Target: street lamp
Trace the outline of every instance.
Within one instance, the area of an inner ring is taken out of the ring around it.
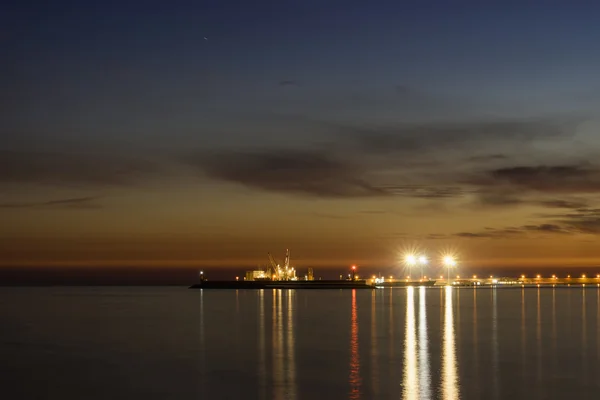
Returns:
[[[446,266],[448,270],[447,272],[448,274],[448,285],[450,285],[450,268],[456,266],[456,261],[453,256],[448,255],[443,257],[443,262],[444,266]]]
[[[411,254],[405,256],[405,263],[408,265],[409,269],[409,277],[411,274],[411,268],[416,264],[417,260],[416,256]]]
[[[424,276],[423,271],[424,266],[428,264],[428,260],[426,256],[422,255],[423,256],[420,256],[418,261],[421,266],[421,278],[422,280]]]

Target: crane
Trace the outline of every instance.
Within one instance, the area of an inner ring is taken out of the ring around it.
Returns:
[[[283,268],[278,264],[270,253],[268,253],[268,256],[270,264],[267,268],[267,273],[270,279],[277,280],[296,280],[295,269],[290,266],[290,250],[286,248],[286,253]]]
[[[269,262],[270,260],[270,266],[267,266],[267,273],[269,278],[272,279],[275,277],[275,281],[279,279],[279,270],[278,266],[270,252],[269,254],[268,252]]]

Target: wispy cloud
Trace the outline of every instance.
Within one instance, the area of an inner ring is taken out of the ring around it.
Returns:
[[[318,197],[341,198],[384,196],[389,195],[386,191],[369,184],[363,176],[363,172],[359,166],[348,160],[339,159],[326,152],[316,151],[308,151],[276,150],[274,151],[248,152],[230,152],[218,154],[200,155],[188,160],[203,171],[209,177],[220,180],[238,183],[246,186],[275,192],[292,193]]]
[[[517,227],[509,227],[497,229],[489,228],[480,231],[472,232],[461,232],[451,235],[456,237],[476,239],[486,238],[489,239],[500,239],[513,238],[521,236],[525,236],[530,233],[553,234],[570,234],[577,233],[577,231],[569,229],[561,225],[544,223],[537,225],[530,224]]]
[[[227,150],[214,154],[201,153],[184,160],[212,179],[241,184],[246,186],[271,192],[294,193],[309,196],[347,198],[387,196],[396,196],[429,199],[457,198],[470,193],[489,191],[491,185],[480,177],[466,177],[456,163],[450,164],[443,150],[451,148],[458,154],[486,141],[527,142],[539,137],[554,137],[569,134],[568,123],[561,120],[497,121],[400,125],[389,128],[374,127],[370,128],[346,126],[335,123],[323,123],[330,135],[324,134],[321,143],[310,143],[302,150],[286,148],[261,149],[256,151],[240,149]],[[490,154],[492,158],[505,161],[504,155]]]
[[[473,180],[471,183],[481,186],[507,186],[515,189],[551,193],[591,193],[600,192],[600,170],[593,166],[563,165],[551,166],[541,165],[539,166],[520,166],[501,168],[489,171],[481,178]]]
[[[556,217],[557,222],[583,233],[594,234],[600,234],[600,208],[585,208],[576,210],[573,212]]]
[[[80,197],[78,198],[72,198],[52,200],[43,202],[22,202],[0,203],[0,208],[7,209],[44,209],[48,208],[53,209],[59,208],[68,209],[98,209],[103,207],[97,203],[97,197]]]
[[[531,120],[508,120],[411,124],[400,125],[391,127],[362,127],[340,126],[339,130],[344,140],[354,144],[360,149],[368,153],[381,154],[400,153],[417,157],[422,157],[426,154],[443,152],[449,150],[473,150],[484,151],[488,148],[492,149],[500,144],[528,143],[536,139],[560,138],[574,133],[573,128],[579,121],[556,119],[533,119]]]
[[[86,185],[129,185],[148,175],[157,173],[158,169],[154,164],[133,159],[126,159],[114,156],[104,156],[66,153],[30,152],[4,151],[0,150],[0,183],[26,183],[49,184]]]
[[[487,162],[498,161],[507,160],[510,158],[506,155],[502,154],[488,154],[490,155],[473,156],[468,158],[468,161],[475,162]]]
[[[439,187],[433,186],[405,185],[403,186],[385,186],[384,189],[391,194],[407,197],[410,197],[426,199],[441,199],[459,197],[464,195],[469,190],[456,186],[446,186],[448,187],[440,186]]]

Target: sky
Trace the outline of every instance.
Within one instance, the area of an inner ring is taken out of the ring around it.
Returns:
[[[299,271],[309,266],[335,272],[355,263],[370,271],[401,268],[402,254],[411,248],[430,256],[434,265],[444,252],[453,252],[464,269],[486,271],[501,268],[593,268],[600,265],[600,166],[597,160],[600,148],[600,67],[598,6],[592,2],[356,1],[184,1],[24,2],[11,0],[0,5],[0,88],[0,271],[71,271],[75,274],[136,272],[170,278],[202,268],[247,268],[266,264],[268,251],[281,260],[287,247]]]

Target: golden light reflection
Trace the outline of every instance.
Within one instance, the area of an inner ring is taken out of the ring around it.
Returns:
[[[431,379],[430,372],[428,348],[427,316],[426,311],[426,287],[420,287],[419,314],[419,322],[418,326],[419,334],[419,393],[420,399],[431,399],[430,383]]]
[[[472,330],[473,336],[473,360],[475,367],[475,376],[473,382],[474,386],[479,390],[479,385],[480,381],[479,376],[480,369],[478,368],[479,362],[479,351],[478,332],[477,309],[477,296],[478,292],[475,288],[473,291],[473,326]]]
[[[498,331],[498,323],[497,300],[497,290],[499,290],[495,287],[491,290],[492,294],[492,373],[493,375],[492,388],[494,396],[493,399],[498,399],[502,398],[500,394],[501,390],[498,380],[500,372],[499,369],[499,354]]]
[[[540,385],[542,384],[542,334],[541,311],[541,305],[540,292],[541,290],[538,286],[537,291],[537,302],[536,325],[536,331],[537,353],[537,384]]]
[[[283,374],[284,368],[283,334],[282,317],[282,289],[273,289],[273,311],[272,315],[273,321],[273,327],[272,338],[273,350],[272,354],[273,358],[273,398],[278,400],[285,398],[285,378]]]
[[[377,336],[376,313],[376,294],[380,291],[375,290],[371,291],[371,301],[371,366],[373,390],[374,395],[377,396],[379,395],[379,385],[380,387],[379,379],[378,356]]]
[[[295,291],[291,290],[287,290],[287,332],[286,355],[287,367],[286,365],[287,374],[286,376],[287,380],[288,394],[287,398],[292,400],[296,398],[296,375],[295,352],[295,337],[294,335],[295,331],[293,317]]]
[[[206,358],[205,335],[204,312],[204,290],[200,288],[200,351],[200,367],[202,371],[206,371]],[[200,380],[200,387],[203,388],[206,386],[206,374],[202,373]]]
[[[266,396],[267,377],[266,364],[265,331],[265,316],[264,293],[264,289],[260,289],[258,294],[259,298],[259,367],[259,372],[260,380],[259,391],[261,398],[265,398]]]
[[[582,341],[581,358],[581,366],[583,382],[587,383],[589,378],[588,375],[588,371],[587,356],[589,349],[588,349],[587,326],[587,318],[586,295],[586,290],[584,287],[582,290],[582,305],[581,303],[582,311],[582,336],[581,343]]]
[[[598,288],[597,291],[597,314],[596,318],[597,326],[597,332],[600,332],[600,288]],[[600,335],[596,335],[597,342],[596,344],[598,359],[600,359]]]
[[[349,377],[350,389],[350,399],[359,399],[362,380],[360,374],[360,359],[359,352],[358,329],[358,322],[356,298],[356,289],[352,289],[351,321],[350,361],[350,373]]]
[[[272,341],[273,349],[272,354],[273,358],[272,365],[272,381],[273,395],[270,397],[277,400],[282,399],[295,399],[297,394],[296,379],[295,347],[294,309],[294,291],[289,290],[273,289],[273,310],[272,314],[273,322]],[[259,331],[259,340],[263,340],[260,336]]]
[[[450,285],[445,288],[445,303],[443,343],[442,364],[442,373],[441,390],[444,399],[453,400],[460,398],[458,382],[457,363],[455,348],[455,340],[453,314],[453,289]]]
[[[414,306],[414,287],[410,286],[406,289],[407,296],[406,303],[405,343],[404,345],[403,399],[410,400],[415,400],[419,398],[419,383],[417,379],[418,373],[417,358],[416,353],[417,351],[416,328]]]
[[[526,368],[526,327],[525,321],[526,317],[525,300],[525,288],[521,288],[521,325],[520,329],[521,333],[521,350],[522,360],[521,364],[522,374],[523,378],[525,376]]]
[[[557,335],[556,312],[556,289],[557,288],[553,287],[552,292],[552,336],[553,352],[554,358],[556,361],[557,353]]]

